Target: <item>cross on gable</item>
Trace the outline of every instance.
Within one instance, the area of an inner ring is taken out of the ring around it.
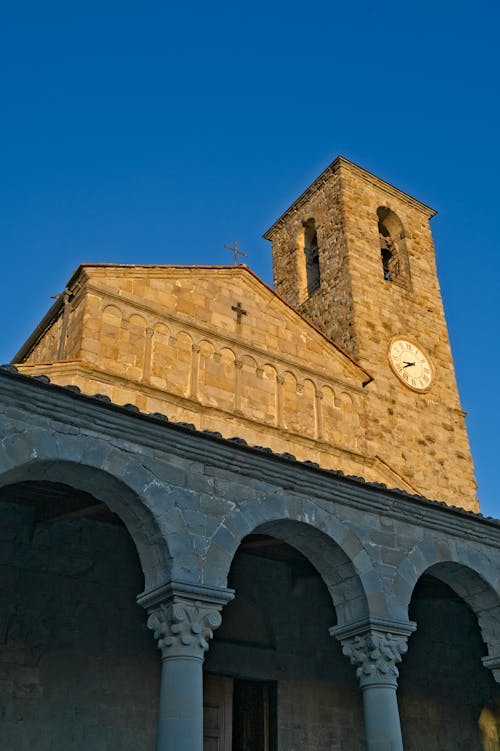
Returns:
[[[245,311],[242,307],[240,302],[238,302],[236,306],[232,306],[231,309],[236,313],[237,317],[237,324],[241,324],[241,322],[242,316],[246,316],[247,315],[247,311]]]
[[[237,240],[234,241],[234,246],[231,246],[226,244],[223,246],[227,249],[232,251],[234,255],[234,265],[239,265],[239,256],[249,257],[248,256],[248,254],[239,249]]]

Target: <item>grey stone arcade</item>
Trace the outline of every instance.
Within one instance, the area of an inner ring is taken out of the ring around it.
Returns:
[[[161,656],[161,684],[158,702],[157,751],[203,751],[203,663],[212,638],[224,617],[224,608],[236,595],[227,585],[229,569],[244,537],[257,533],[280,539],[300,551],[321,575],[338,618],[331,631],[355,673],[363,699],[366,747],[370,751],[401,751],[403,745],[397,697],[398,676],[418,624],[408,619],[410,600],[419,579],[428,572],[451,588],[468,606],[476,617],[484,647],[483,666],[500,682],[500,616],[499,593],[500,528],[498,523],[464,511],[351,478],[257,448],[168,422],[159,415],[147,416],[5,369],[0,370],[0,490],[28,482],[64,484],[105,504],[121,519],[134,542],[144,575],[144,592],[136,592]]]

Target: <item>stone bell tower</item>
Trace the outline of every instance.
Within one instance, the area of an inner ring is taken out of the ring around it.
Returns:
[[[372,375],[374,381],[366,387],[368,423],[366,433],[372,452],[388,463],[425,495],[477,508],[472,460],[455,378],[453,361],[436,270],[434,249],[429,221],[435,214],[434,210],[345,159],[339,156],[269,229],[263,237],[272,241],[275,290]]]

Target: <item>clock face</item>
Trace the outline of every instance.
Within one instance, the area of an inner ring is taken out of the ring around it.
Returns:
[[[390,364],[394,372],[403,383],[408,387],[419,392],[426,392],[431,388],[434,377],[434,369],[430,359],[423,351],[420,346],[410,339],[399,337],[395,337],[390,343],[388,356]]]

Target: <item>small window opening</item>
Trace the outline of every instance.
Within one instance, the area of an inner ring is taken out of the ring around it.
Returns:
[[[379,240],[383,274],[383,278],[406,288],[410,290],[411,286],[408,259],[404,230],[401,222],[395,213],[386,207],[377,208]]]
[[[306,265],[307,289],[308,296],[310,296],[320,287],[321,281],[320,276],[319,253],[316,225],[314,217],[304,222],[304,250]]]

